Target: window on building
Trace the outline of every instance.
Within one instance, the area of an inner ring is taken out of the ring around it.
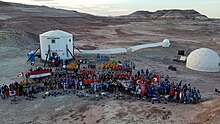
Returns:
[[[55,43],[55,42],[54,38],[52,41],[51,39],[51,43]]]
[[[71,42],[71,39],[69,39],[69,42]]]

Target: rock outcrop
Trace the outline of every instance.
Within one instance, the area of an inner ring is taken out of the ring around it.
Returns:
[[[155,12],[143,11],[137,11],[129,15],[125,16],[122,17],[138,18],[142,18],[157,19],[208,19],[208,17],[204,15],[203,15],[198,12],[194,10],[159,10]]]
[[[10,6],[10,3],[5,2],[1,1],[0,2],[0,7],[9,6]]]

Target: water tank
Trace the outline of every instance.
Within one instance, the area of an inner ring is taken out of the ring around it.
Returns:
[[[33,51],[32,51],[28,53],[28,58],[29,62],[34,62],[35,60],[35,56]]]

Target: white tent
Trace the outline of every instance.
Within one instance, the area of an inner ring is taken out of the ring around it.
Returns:
[[[126,53],[127,52],[126,48],[112,48],[114,49],[109,49],[95,50],[80,50],[82,54],[115,54]],[[77,50],[74,50],[74,53],[81,53]]]
[[[206,48],[201,48],[199,49],[198,49],[190,53],[190,54],[187,58],[186,67],[190,69],[199,71],[208,72],[219,72],[220,70],[219,66],[220,60],[219,55],[217,53],[210,49]]]
[[[50,53],[49,56],[52,56],[53,53],[55,53],[62,59],[70,59],[73,57],[71,56],[72,53],[73,56],[73,35],[69,33],[59,30],[51,30],[53,31],[49,31],[42,34],[40,34],[40,40],[41,58],[44,60],[46,60],[47,52],[48,54],[48,49],[50,49]],[[71,53],[68,52],[68,48]]]
[[[110,49],[94,50],[80,50],[82,54],[117,54],[129,52],[134,52],[142,49],[156,47],[169,47],[170,45],[170,43],[168,39],[165,39],[163,42],[151,43],[139,45],[133,46],[126,48],[116,48]],[[80,53],[79,51],[75,49],[74,52],[75,53]]]
[[[159,43],[151,43],[140,45],[133,46],[128,48],[127,50],[130,52],[134,52],[138,50],[144,49],[145,48],[158,47],[163,45],[163,43],[161,42],[157,42]]]

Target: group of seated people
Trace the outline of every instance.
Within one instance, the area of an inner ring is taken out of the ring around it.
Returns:
[[[32,79],[32,81],[25,84],[20,84],[17,82],[13,83],[8,86],[4,85],[0,87],[1,92],[0,92],[3,99],[10,97],[12,95],[26,96],[32,94],[54,90],[65,89],[86,90],[90,89],[93,93],[104,92],[109,92],[114,94],[115,97],[117,94],[121,94],[135,98],[140,99],[148,99],[152,100],[153,99],[158,101],[163,100],[170,102],[174,102],[172,101],[183,103],[197,103],[201,99],[201,95],[199,90],[189,84],[185,84],[181,81],[177,83],[171,82],[168,75],[164,76],[152,73],[148,69],[144,70],[137,71],[135,75],[126,76],[124,77],[120,77],[116,76],[119,72],[97,72],[92,74],[90,73],[80,73],[80,71],[69,74],[70,73],[65,73],[54,75],[44,78],[36,79]],[[38,68],[37,70],[42,70]],[[90,81],[88,84],[88,80]]]
[[[169,80],[169,75],[165,76],[165,77],[161,76],[159,81],[155,82],[151,81],[153,77],[158,77],[158,76],[148,72],[148,70],[146,74],[143,73],[143,70],[137,72],[137,73],[134,77],[128,78],[117,78],[110,74],[109,78],[100,81],[103,83],[99,83],[95,82],[91,84],[91,88],[94,88],[94,91],[102,91],[104,88],[104,91],[113,93],[116,98],[117,94],[121,94],[129,96],[132,96],[133,98],[142,99],[147,99],[151,100],[154,99],[157,101],[163,100],[167,102],[191,103],[196,103],[200,101],[201,97],[200,91],[193,87],[192,88],[190,84],[185,84],[181,81],[177,83],[171,82]]]

